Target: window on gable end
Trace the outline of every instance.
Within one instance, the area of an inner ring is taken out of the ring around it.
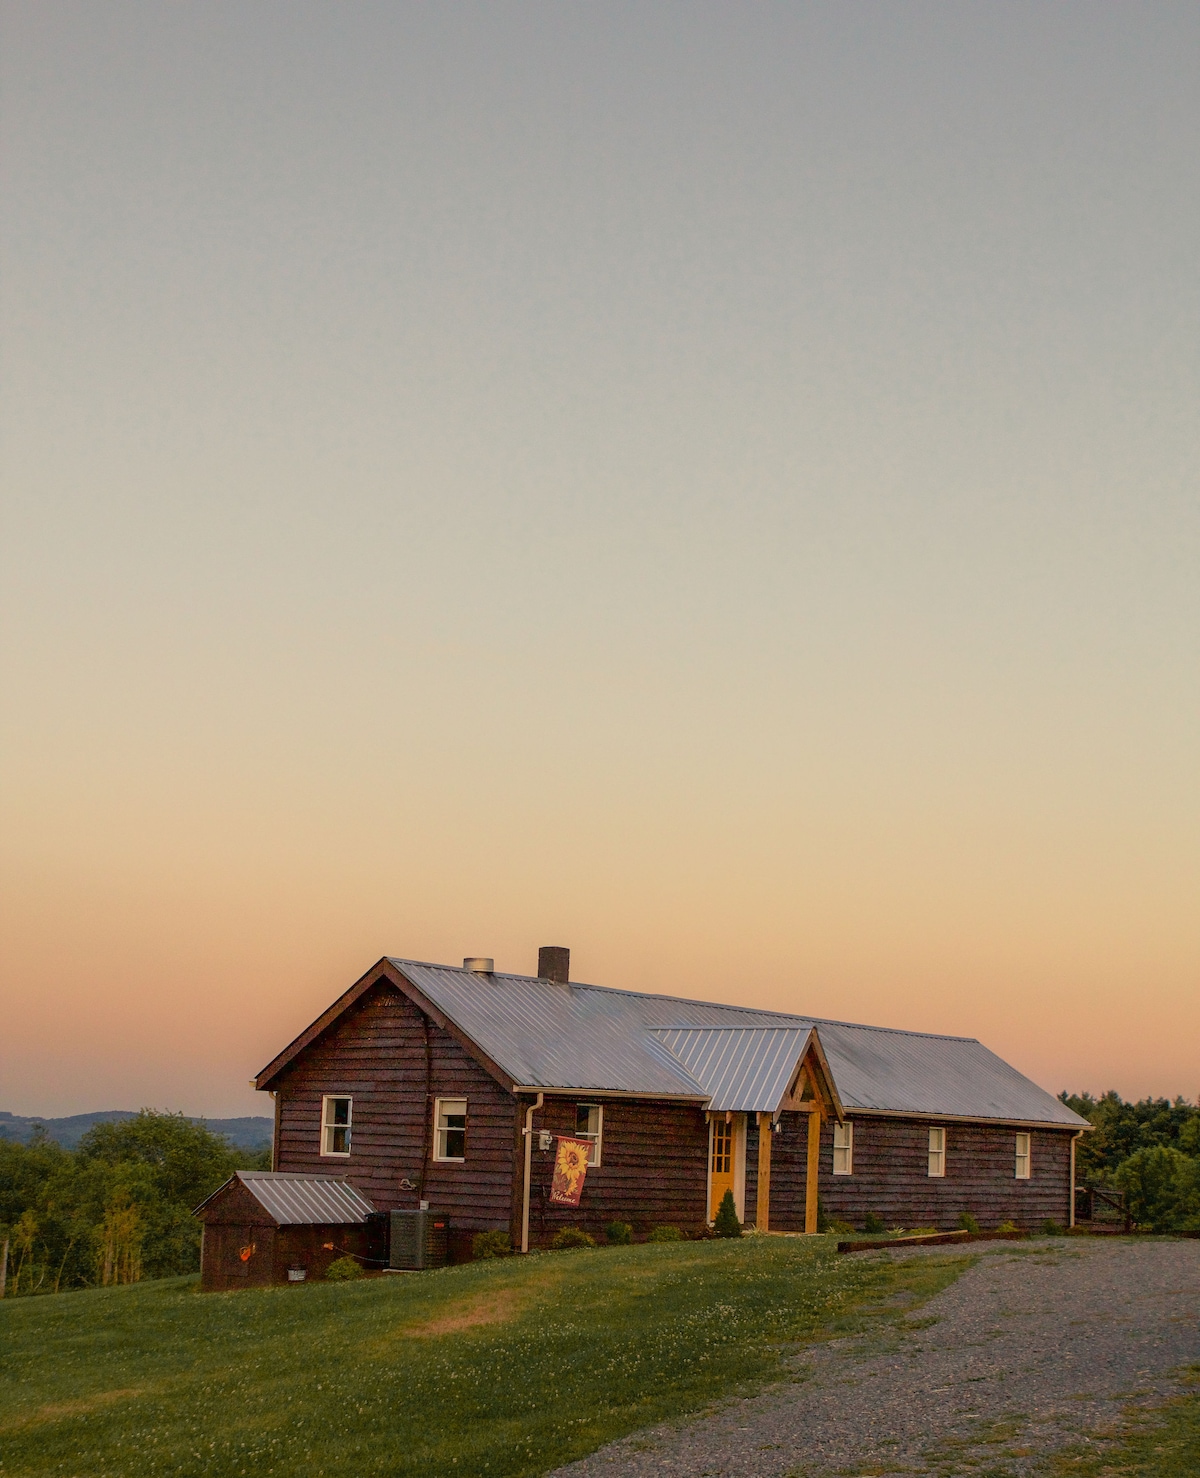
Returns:
[[[321,1155],[326,1156],[349,1156],[351,1147],[352,1097],[325,1095],[322,1100]]]
[[[853,1171],[853,1123],[848,1120],[843,1123],[835,1123],[833,1127],[833,1175],[851,1175]]]
[[[461,1162],[465,1160],[465,1151],[467,1112],[467,1099],[437,1098],[434,1104],[434,1116],[435,1132],[433,1157],[435,1161]]]
[[[1031,1179],[1031,1135],[1027,1133],[1017,1133],[1015,1137],[1015,1179]]]
[[[946,1133],[944,1128],[937,1127],[928,1129],[928,1176],[937,1178],[945,1176],[946,1150]]]

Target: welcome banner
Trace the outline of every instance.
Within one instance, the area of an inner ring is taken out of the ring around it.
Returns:
[[[549,1201],[553,1204],[575,1207],[579,1206],[591,1149],[590,1142],[571,1138],[559,1137]]]

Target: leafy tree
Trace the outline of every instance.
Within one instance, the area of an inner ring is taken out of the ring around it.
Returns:
[[[1154,1145],[1141,1148],[1118,1166],[1113,1178],[1115,1184],[1125,1192],[1127,1208],[1138,1226],[1147,1226],[1158,1233],[1200,1229],[1200,1160],[1193,1158],[1170,1146]]]
[[[244,1161],[222,1138],[211,1133],[204,1125],[191,1123],[181,1114],[160,1113],[144,1109],[134,1118],[122,1121],[96,1124],[81,1140],[78,1152],[81,1161],[113,1165],[134,1163],[147,1166],[154,1189],[166,1201],[195,1205]]]
[[[1113,1090],[1097,1098],[1084,1094],[1060,1094],[1061,1101],[1088,1120],[1095,1128],[1083,1136],[1077,1148],[1077,1169],[1081,1182],[1110,1183],[1117,1167],[1140,1149],[1156,1146],[1172,1147],[1190,1155],[1200,1154],[1200,1108],[1179,1097],[1173,1100],[1148,1098],[1135,1102],[1126,1102]]]
[[[177,1115],[144,1110],[131,1120],[95,1125],[73,1155],[41,1134],[26,1145],[0,1140],[0,1235],[10,1237],[10,1270],[8,1294],[46,1293],[98,1283],[132,1281],[193,1271],[198,1267],[200,1227],[191,1210],[238,1168],[259,1168],[263,1157],[240,1154],[219,1137]]]

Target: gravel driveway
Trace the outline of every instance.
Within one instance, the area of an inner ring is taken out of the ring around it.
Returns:
[[[1021,1244],[975,1244],[983,1253],[978,1264],[915,1313],[908,1323],[812,1347],[794,1358],[794,1381],[680,1423],[643,1430],[558,1471],[558,1478],[627,1478],[667,1474],[685,1478],[821,1478],[841,1474],[946,1473],[986,1457],[989,1473],[1020,1475],[1033,1472],[1049,1453],[1107,1426],[1132,1402],[1151,1404],[1179,1389],[1178,1367],[1200,1361],[1200,1241],[1079,1239],[1044,1239]],[[881,1256],[947,1255],[945,1247],[933,1249]]]

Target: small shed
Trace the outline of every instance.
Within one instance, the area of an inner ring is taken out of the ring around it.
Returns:
[[[310,1173],[239,1170],[193,1211],[202,1222],[201,1283],[203,1291],[218,1291],[322,1277],[331,1262],[349,1254],[371,1266],[377,1234],[368,1220],[376,1208],[343,1177]]]

